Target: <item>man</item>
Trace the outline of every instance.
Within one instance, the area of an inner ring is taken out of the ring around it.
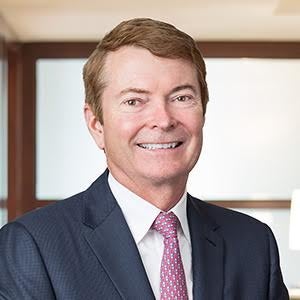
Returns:
[[[86,191],[53,205],[28,214],[9,224],[0,231],[0,299],[9,299],[203,299],[207,300],[220,299],[270,299],[277,300],[289,298],[282,279],[276,243],[271,230],[264,224],[245,215],[208,204],[192,197],[185,190],[189,173],[196,163],[202,147],[202,131],[208,95],[205,78],[206,74],[204,61],[192,38],[168,24],[148,19],[133,19],[120,24],[104,37],[84,67],[84,78],[86,91],[85,118],[90,132],[99,148],[105,151],[108,168]]]

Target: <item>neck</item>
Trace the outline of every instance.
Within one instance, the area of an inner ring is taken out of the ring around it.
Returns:
[[[187,177],[179,178],[176,180],[167,180],[159,182],[155,182],[148,179],[144,180],[140,178],[136,179],[137,178],[131,179],[125,176],[120,176],[120,174],[116,174],[110,170],[112,175],[118,182],[137,195],[163,211],[168,211],[177,204],[180,200],[185,191],[187,179]]]

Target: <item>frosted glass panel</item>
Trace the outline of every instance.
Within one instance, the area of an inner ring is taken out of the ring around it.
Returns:
[[[204,131],[204,145],[201,157],[189,180],[189,189],[191,193],[208,200],[218,199],[222,200],[281,199],[290,199],[292,190],[300,186],[300,78],[300,59],[285,60],[265,59],[207,59],[208,81],[210,95]]]
[[[208,72],[208,81],[210,96],[204,131],[204,145],[200,160],[190,176],[188,190],[194,195],[207,200],[289,199],[293,189],[300,186],[300,133],[300,101],[299,97],[300,75],[300,60],[296,59],[287,60],[263,59],[206,59]],[[60,60],[48,59],[40,59],[37,65],[37,199],[61,199],[85,189],[105,168],[105,156],[94,144],[85,125],[82,111],[84,100],[82,73],[83,60],[64,59]]]
[[[86,127],[83,115],[84,95],[82,75],[82,68],[85,61],[81,59],[42,59],[37,62],[37,124],[36,128],[37,140],[36,197],[39,199],[52,199],[57,200],[79,192],[88,187],[93,181],[105,168],[105,158],[102,152],[95,145]]]

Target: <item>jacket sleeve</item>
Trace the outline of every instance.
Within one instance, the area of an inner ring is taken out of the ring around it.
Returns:
[[[51,300],[55,298],[47,272],[37,245],[31,235],[22,224],[15,222],[5,225],[0,231],[0,299],[3,300],[36,300],[40,299],[47,300]]]
[[[286,287],[283,281],[282,273],[281,273],[279,256],[277,244],[274,236],[270,228],[268,227],[269,248],[270,258],[270,270],[269,291],[269,295],[268,299],[271,300],[288,300],[289,298],[288,292]]]

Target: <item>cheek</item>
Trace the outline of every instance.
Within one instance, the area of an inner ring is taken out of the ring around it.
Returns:
[[[203,117],[198,114],[200,113],[192,113],[194,114],[189,114],[184,116],[185,123],[184,121],[185,126],[192,136],[197,137],[202,139],[202,131],[204,123],[204,121]]]
[[[137,118],[137,116],[128,114],[122,114],[124,115],[112,116],[112,117],[107,123],[107,127],[106,138],[108,139],[112,139],[112,138],[116,139],[119,143],[125,142],[126,143],[130,141],[130,140],[134,138],[139,130],[140,118]]]
[[[129,117],[125,118],[127,117],[123,118],[119,121],[120,126],[119,130],[125,135],[128,136],[135,133],[138,127],[138,120],[135,118]]]

